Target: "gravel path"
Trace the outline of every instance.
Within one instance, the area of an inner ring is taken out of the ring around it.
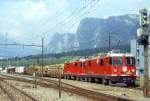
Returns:
[[[0,88],[0,101],[11,101],[11,99],[9,99],[9,98],[5,92]]]
[[[76,86],[91,90],[104,93],[116,96],[120,96],[125,98],[129,98],[137,101],[150,101],[150,98],[144,98],[143,96],[143,92],[140,90],[131,89],[126,87],[109,86],[101,85],[103,84],[91,83],[78,81],[72,80],[68,80],[62,79],[62,82],[70,84]],[[58,79],[52,78],[50,79],[56,80]]]
[[[29,95],[31,95],[40,101],[93,101],[93,99],[91,99],[81,96],[75,95],[77,94],[67,93],[62,91],[62,98],[59,98],[58,94],[58,90],[52,88],[48,88],[42,87],[38,85],[37,88],[34,88],[34,85],[32,84],[22,82],[18,81],[7,80],[7,82],[8,82],[14,85],[18,88],[24,90],[26,93],[27,91]]]

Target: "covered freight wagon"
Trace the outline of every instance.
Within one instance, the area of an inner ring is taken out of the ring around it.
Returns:
[[[15,69],[17,68],[14,67],[8,67],[7,69],[7,73],[15,73]]]
[[[16,67],[15,72],[16,73],[24,73],[25,69],[25,67],[23,66],[19,66],[21,67]]]

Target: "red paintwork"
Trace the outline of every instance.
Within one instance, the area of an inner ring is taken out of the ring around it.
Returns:
[[[89,75],[104,76],[134,76],[136,75],[136,67],[134,66],[127,66],[126,63],[126,56],[123,56],[121,57],[122,61],[122,65],[115,65],[109,64],[110,57],[109,55],[105,56],[107,55],[101,57],[102,61],[103,59],[103,64],[101,67],[100,62],[100,57],[97,57],[93,59],[87,59],[83,61],[78,61],[68,62],[64,63],[64,74],[75,75],[87,75],[85,76]],[[124,65],[127,69],[127,72],[123,72],[123,69]],[[116,73],[115,71],[114,73],[114,69],[117,69]],[[134,68],[135,72],[132,72],[132,68],[133,70]]]

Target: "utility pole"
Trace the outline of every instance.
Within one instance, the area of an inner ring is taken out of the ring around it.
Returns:
[[[41,61],[42,73],[43,76],[43,61],[44,47],[44,38],[42,36],[42,43],[40,45],[34,44],[23,44],[9,43],[5,43],[1,44],[0,42],[0,46],[21,46],[25,47],[23,46],[32,47],[40,47],[42,49],[40,57],[41,57],[42,63]],[[8,59],[7,57],[6,62],[7,63],[6,65],[8,68],[8,62],[9,64]]]
[[[109,51],[111,51],[111,37],[109,32]]]
[[[43,76],[43,59],[44,49],[43,51],[44,47],[44,38],[42,36],[42,52],[41,56],[42,62],[41,60],[42,64],[41,62],[42,70],[42,78]]]
[[[144,97],[148,97],[149,96],[148,91],[148,76],[149,72],[148,67],[148,47],[149,43],[148,38],[149,38],[148,29],[148,13],[147,9],[143,8],[145,9],[142,9],[138,12],[140,12],[140,28],[138,30],[138,34],[137,32],[138,36],[138,41],[139,45],[143,45],[144,47],[144,80],[143,89],[143,93]]]
[[[58,68],[59,76],[59,98],[61,98],[61,92],[62,86],[61,81],[62,73],[61,75],[62,71],[62,68]]]

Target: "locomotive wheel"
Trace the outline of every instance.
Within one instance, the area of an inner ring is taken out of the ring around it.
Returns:
[[[108,84],[111,85],[114,83],[110,80],[108,80]]]
[[[135,85],[136,87],[135,82],[131,82],[133,83],[126,83],[127,87],[132,86],[134,87]]]
[[[76,80],[76,76],[75,77],[74,75],[73,80]]]
[[[69,81],[71,77],[69,76],[67,76],[67,78]]]
[[[71,80],[71,76],[67,76],[69,77],[69,80]]]
[[[86,76],[84,81],[87,82],[88,82],[88,78]]]
[[[100,77],[98,80],[98,83],[102,84],[102,79]]]
[[[94,82],[93,78],[88,78],[88,82],[92,82],[90,83]]]
[[[88,82],[91,82],[92,81],[91,78],[87,78]]]
[[[107,79],[102,79],[102,84],[107,85],[109,84],[109,80]]]
[[[83,81],[83,77],[80,77],[80,81]]]
[[[76,80],[76,76],[72,76],[72,80]]]
[[[66,79],[68,79],[68,76],[66,76]]]
[[[67,79],[65,75],[64,78],[65,79]]]
[[[76,80],[80,81],[80,77],[76,77]]]
[[[126,83],[126,86],[129,87],[132,85],[130,83]]]

